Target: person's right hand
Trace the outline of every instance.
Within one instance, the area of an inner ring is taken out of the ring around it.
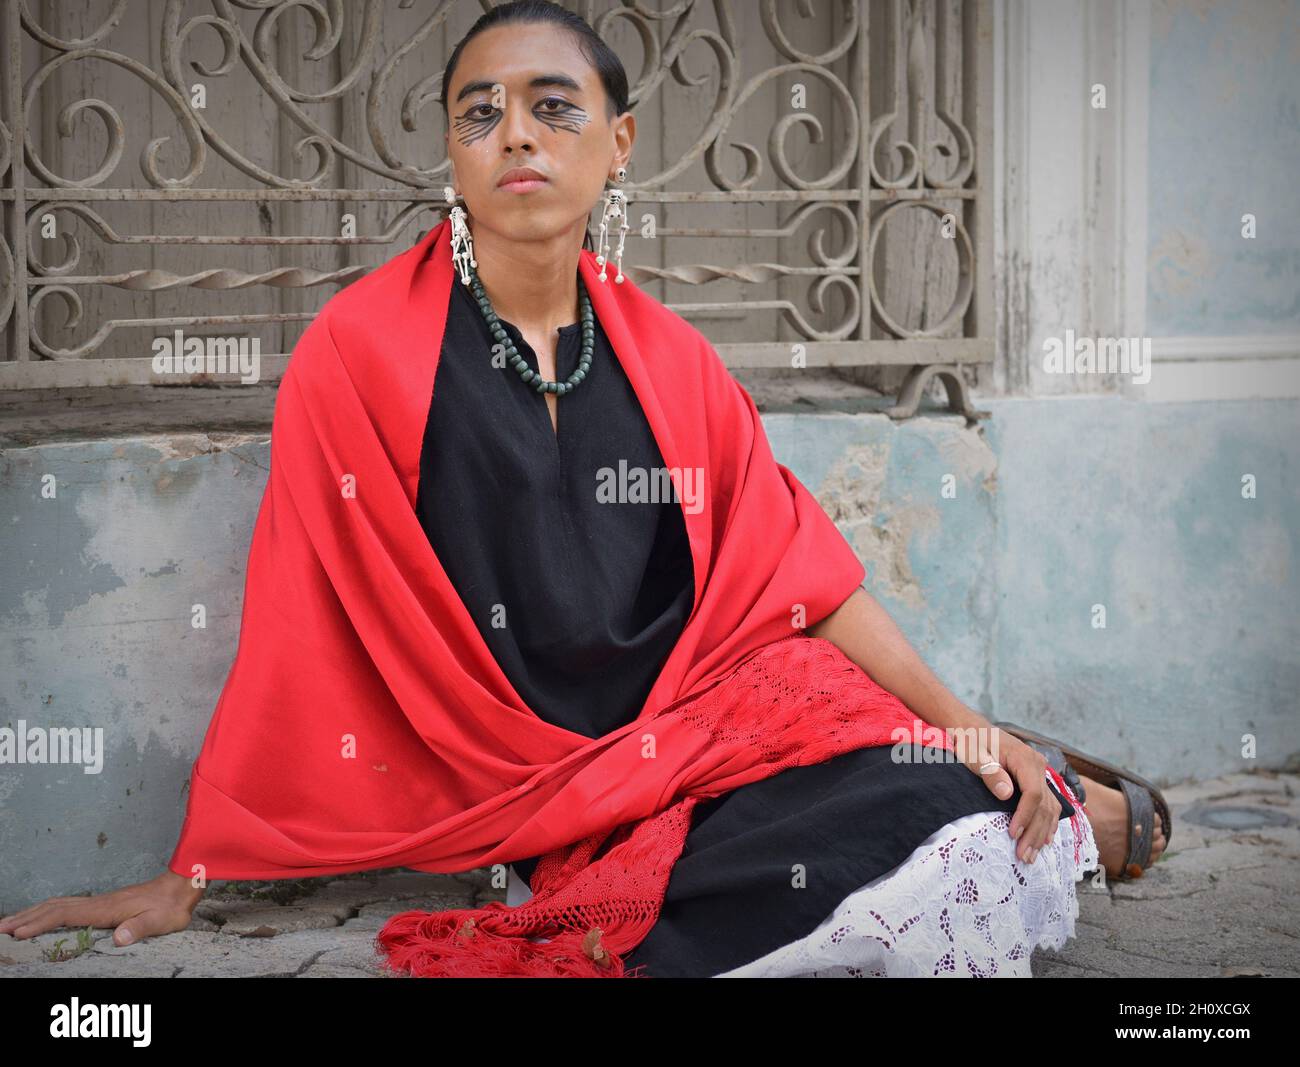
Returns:
[[[0,934],[9,934],[18,939],[25,939],[56,928],[115,927],[113,938],[115,946],[125,946],[152,936],[183,930],[188,927],[194,909],[203,896],[204,890],[193,888],[190,879],[168,870],[152,880],[95,896],[50,898],[0,920]]]

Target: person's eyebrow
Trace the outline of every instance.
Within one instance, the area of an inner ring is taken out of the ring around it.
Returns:
[[[529,88],[554,87],[560,87],[580,92],[582,87],[572,78],[562,73],[549,73],[534,77],[529,83]],[[498,82],[484,79],[468,82],[461,90],[456,97],[457,103],[467,96],[480,91],[491,91]]]

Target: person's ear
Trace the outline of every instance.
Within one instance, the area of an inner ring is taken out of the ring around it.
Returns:
[[[618,127],[615,131],[615,142],[616,146],[614,162],[615,170],[619,166],[628,167],[636,137],[636,124],[634,114],[630,111],[618,117]]]

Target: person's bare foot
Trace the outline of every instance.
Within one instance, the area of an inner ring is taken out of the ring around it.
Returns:
[[[1124,795],[1118,788],[1107,786],[1080,774],[1086,798],[1084,802],[1098,848],[1099,858],[1109,878],[1120,878],[1124,873],[1123,862],[1127,854],[1128,835],[1126,826],[1128,807]],[[1153,829],[1154,839],[1151,848],[1149,864],[1154,863],[1164,850],[1166,843],[1160,813],[1156,810]]]

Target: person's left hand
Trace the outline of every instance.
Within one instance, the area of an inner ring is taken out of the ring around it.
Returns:
[[[963,763],[983,780],[993,794],[1002,800],[1011,795],[1012,786],[1018,787],[1022,795],[1009,825],[1010,836],[1017,841],[1017,854],[1022,862],[1032,863],[1039,852],[1055,835],[1061,815],[1060,800],[1048,786],[1046,776],[1047,760],[1041,753],[1007,732],[985,723],[975,733],[976,743],[955,746]]]

